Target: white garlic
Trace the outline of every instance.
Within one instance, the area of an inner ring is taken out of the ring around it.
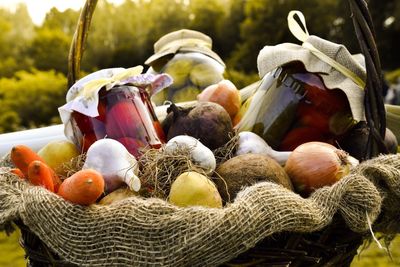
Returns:
[[[206,171],[207,174],[211,173],[215,170],[216,166],[216,160],[214,155],[212,151],[198,140],[192,136],[184,135],[178,135],[169,140],[165,146],[165,151],[170,154],[173,154],[178,148],[182,147],[186,147],[190,149],[191,160],[197,165]]]
[[[287,159],[292,152],[286,151],[276,151],[271,148],[261,137],[254,133],[249,131],[243,131],[239,133],[238,147],[237,148],[236,155],[246,154],[248,153],[261,154],[266,155],[276,160],[279,164],[283,165],[286,163]]]
[[[140,191],[141,183],[137,175],[138,173],[138,164],[134,156],[128,152],[128,150],[119,142],[115,140],[104,138],[106,139],[101,139],[95,142],[89,147],[83,169],[93,168],[102,174],[106,183],[106,191],[110,192],[118,188],[124,183],[128,185],[131,190],[136,191]]]

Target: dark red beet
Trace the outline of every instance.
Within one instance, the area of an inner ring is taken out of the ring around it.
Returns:
[[[187,108],[181,108],[173,104],[167,109],[168,114],[166,120],[167,123],[163,124],[163,128],[167,133],[167,141],[178,135],[188,135],[200,140],[200,142],[212,150],[220,147],[226,144],[230,140],[233,135],[233,129],[232,122],[229,115],[225,109],[218,104],[210,102],[198,102],[195,106]]]

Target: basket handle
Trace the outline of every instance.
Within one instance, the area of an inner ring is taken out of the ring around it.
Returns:
[[[378,50],[375,41],[376,37],[371,17],[365,0],[349,0],[353,23],[361,51],[365,58],[367,77],[364,102],[366,119],[370,130],[367,147],[365,153],[365,158],[368,159],[376,156],[380,153],[389,153],[383,142],[386,129],[386,113],[382,94],[383,90],[383,78]]]
[[[375,34],[370,14],[365,0],[348,0],[350,7],[354,27],[362,54],[364,55],[366,64],[367,77],[364,100],[366,120],[370,131],[368,139],[368,144],[364,154],[366,159],[374,157],[381,153],[388,153],[387,149],[383,142],[386,128],[386,115],[382,93],[383,83],[383,79],[378,50],[375,41]],[[81,61],[93,13],[98,0],[87,0],[81,12],[73,39],[70,48],[68,60],[68,87],[71,87],[79,77]]]
[[[68,59],[68,76],[67,74],[68,82],[68,88],[70,88],[79,78],[81,62],[88,34],[93,13],[96,6],[98,0],[87,0],[81,12],[74,35],[72,41],[69,52]]]

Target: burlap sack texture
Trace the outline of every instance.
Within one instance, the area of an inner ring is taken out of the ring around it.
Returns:
[[[353,231],[367,233],[369,228],[367,217],[382,231],[387,230],[393,233],[399,233],[400,205],[400,154],[379,157],[362,163],[347,176],[334,185],[320,189],[306,199],[276,184],[265,182],[246,188],[239,194],[233,203],[221,209],[212,209],[197,207],[179,208],[159,199],[145,199],[134,197],[106,206],[93,205],[88,207],[70,204],[54,194],[40,187],[31,186],[15,177],[4,173],[0,174],[0,226],[5,227],[13,220],[21,219],[23,223],[54,251],[69,262],[82,266],[215,266],[228,261],[253,246],[260,240],[273,234],[284,231],[301,232],[311,232],[321,229],[330,223],[334,214],[338,212]]]

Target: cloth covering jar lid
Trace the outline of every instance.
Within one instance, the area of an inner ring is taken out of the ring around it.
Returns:
[[[200,32],[186,29],[175,31],[167,34],[161,37],[154,45],[154,54],[148,58],[145,62],[145,64],[150,66],[154,64],[160,59],[165,56],[177,53],[178,52],[198,52],[206,55],[214,59],[223,66],[226,67],[223,61],[212,49],[212,41],[210,37]]]

